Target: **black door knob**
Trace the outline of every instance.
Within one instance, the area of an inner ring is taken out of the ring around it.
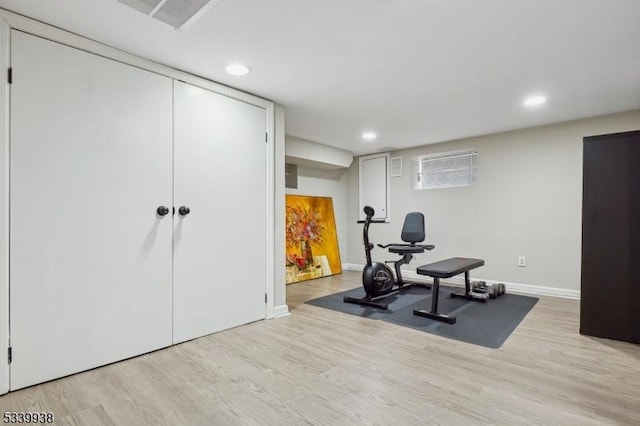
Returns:
[[[159,206],[156,211],[159,216],[164,216],[168,214],[170,210],[165,206]]]
[[[189,207],[183,206],[181,206],[178,210],[178,211],[181,216],[185,216],[189,214],[190,212],[190,211]]]

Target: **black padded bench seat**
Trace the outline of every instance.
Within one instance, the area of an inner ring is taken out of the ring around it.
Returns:
[[[417,268],[417,273],[421,275],[425,275],[437,278],[448,278],[466,272],[484,265],[484,260],[480,259],[466,258],[462,258],[456,257],[421,266]]]
[[[458,297],[465,298],[469,300],[485,301],[485,299],[479,299],[473,296],[470,292],[470,286],[469,271],[484,265],[484,260],[480,259],[466,258],[462,258],[456,257],[421,266],[417,268],[418,275],[426,275],[434,278],[432,292],[431,311],[421,310],[413,310],[414,315],[426,317],[438,321],[454,324],[456,321],[456,317],[438,313],[439,282],[441,278],[449,278],[464,273],[465,275],[465,294],[451,293],[451,297]]]

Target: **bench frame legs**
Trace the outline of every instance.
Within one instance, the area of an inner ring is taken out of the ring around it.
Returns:
[[[434,277],[434,282],[432,292],[431,307],[431,311],[423,310],[414,310],[413,315],[426,317],[434,320],[451,324],[455,324],[457,320],[455,316],[438,313],[438,302],[439,294],[440,278]],[[481,295],[476,295],[471,292],[471,286],[469,274],[469,271],[465,271],[465,294],[452,292],[450,296],[453,298],[462,298],[479,302],[486,302],[488,295],[485,294]]]
[[[465,290],[464,294],[458,293],[451,293],[452,298],[458,297],[478,301],[485,302],[489,295],[485,294],[481,295],[472,291],[469,275],[471,270],[484,265],[484,260],[480,259],[464,258],[456,257],[418,267],[417,273],[421,275],[426,275],[432,277],[434,282],[432,293],[431,310],[414,310],[413,315],[425,317],[450,324],[455,324],[456,320],[455,316],[442,314],[438,313],[439,284],[441,278],[448,278],[465,273]]]
[[[435,277],[432,290],[431,311],[421,310],[414,310],[413,313],[415,315],[429,318],[437,321],[444,322],[450,324],[455,324],[456,320],[456,317],[438,313],[438,303],[439,291],[440,279]],[[468,272],[465,272],[465,278],[468,283]]]
[[[489,298],[489,294],[480,294],[471,292],[471,285],[469,275],[469,270],[465,274],[465,293],[460,293],[452,292],[450,296],[453,298],[463,298],[469,300],[481,302],[485,302]]]

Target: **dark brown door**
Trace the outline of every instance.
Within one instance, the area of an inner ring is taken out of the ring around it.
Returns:
[[[640,344],[640,131],[630,132],[584,138],[583,201],[582,281],[581,296],[581,314],[580,333],[589,335],[631,342]]]

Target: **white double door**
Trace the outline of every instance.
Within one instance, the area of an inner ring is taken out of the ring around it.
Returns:
[[[10,368],[11,390],[75,373],[265,317],[266,245],[265,207],[266,118],[264,109],[143,70],[13,30],[11,56],[14,79],[11,88],[10,287],[10,342],[13,358]],[[163,205],[170,211],[164,216],[156,212]],[[180,206],[189,207],[189,214],[179,215]]]

